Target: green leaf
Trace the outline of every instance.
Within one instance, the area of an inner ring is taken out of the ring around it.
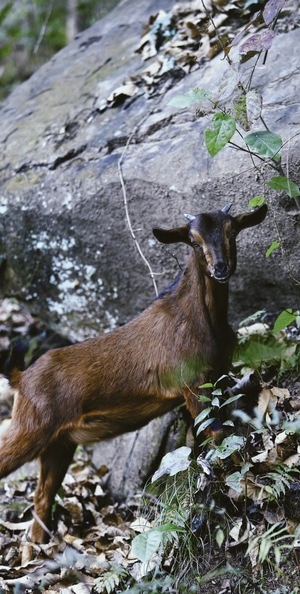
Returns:
[[[245,395],[243,394],[239,394],[232,396],[227,399],[226,400],[220,407],[221,408],[236,401]]]
[[[137,535],[132,541],[132,548],[131,550],[134,557],[145,563],[149,562],[153,556],[158,550],[162,542],[163,536],[163,532],[157,528],[148,530],[144,533]]]
[[[219,548],[221,548],[222,545],[225,539],[224,531],[220,528],[219,527],[216,533],[216,541]]]
[[[300,190],[297,184],[291,180],[287,177],[283,176],[273,176],[268,183],[269,187],[275,190],[282,191],[282,190],[287,192],[290,197],[295,198],[299,196],[300,196]]]
[[[226,477],[225,482],[226,485],[234,490],[239,493],[241,493],[244,489],[243,485],[242,487],[241,485],[241,481],[245,478],[244,477],[241,473],[242,472],[237,471]]]
[[[172,476],[176,475],[178,472],[186,470],[190,465],[190,461],[189,457],[191,453],[191,447],[183,446],[171,452],[168,453],[162,458],[160,466],[157,471],[153,474],[151,482],[153,482],[162,476],[166,474]]]
[[[107,594],[111,594],[116,591],[119,585],[121,580],[127,576],[126,571],[120,567],[116,567],[116,569],[112,569],[104,573],[98,578],[95,581],[93,589],[96,592],[100,594],[103,593]]]
[[[212,123],[210,128],[205,131],[205,141],[206,147],[209,153],[212,157],[216,155],[229,141],[232,137],[236,129],[236,124],[234,119],[229,115],[225,115],[221,113],[216,113],[213,118]]]
[[[280,546],[274,546],[274,552],[276,567],[278,567],[280,566],[281,556],[281,550]]]
[[[202,422],[204,419],[208,417],[212,409],[212,407],[206,407],[208,408],[203,409],[197,416],[195,420],[195,425],[196,425]]]
[[[283,346],[276,342],[271,346],[258,342],[253,338],[246,346],[240,345],[237,350],[237,355],[243,362],[245,364],[253,369],[255,369],[261,365],[263,361],[265,365],[266,364],[276,361],[281,361],[283,356]],[[237,414],[237,410],[235,414]]]
[[[164,533],[170,533],[185,532],[185,527],[180,526],[177,524],[173,524],[175,523],[167,522],[169,523],[162,524],[154,528]]]
[[[230,420],[226,421],[221,424],[224,426],[234,427],[234,422]]]
[[[247,115],[246,100],[246,94],[244,91],[234,98],[232,108],[235,121],[245,130],[249,130],[249,124]]]
[[[285,328],[296,320],[298,316],[297,312],[293,312],[292,309],[289,308],[281,312],[275,321],[273,328],[273,332],[278,332]]]
[[[207,396],[203,395],[200,395],[198,398],[199,403],[206,403],[211,402],[211,398]]]
[[[271,158],[277,161],[280,161],[280,152],[282,145],[282,140],[280,136],[274,133],[267,131],[260,131],[248,134],[244,139],[245,142],[250,149],[255,152],[261,156]]]
[[[0,9],[0,25],[2,24],[6,17],[8,15],[12,8],[13,4],[13,2],[8,2],[8,3],[4,5],[4,7]]]
[[[219,388],[217,388],[213,390],[212,395],[215,396],[222,396],[222,390]]]
[[[185,527],[180,526],[169,522],[148,530],[136,536],[132,541],[132,546],[131,551],[134,557],[147,564],[157,552],[164,541],[164,535],[169,534],[173,534],[174,538],[178,532],[185,532]]]
[[[179,108],[186,108],[191,106],[196,105],[203,101],[211,98],[211,93],[203,89],[196,88],[184,94],[173,97],[169,103],[171,106]]]
[[[273,251],[277,249],[280,245],[280,242],[278,241],[274,241],[269,247],[266,252],[265,256],[268,257],[272,254]]]
[[[215,418],[213,417],[211,417],[202,422],[199,426],[197,430],[196,435],[198,436],[210,425],[215,421]]]
[[[250,199],[248,203],[250,209],[251,208],[256,208],[261,206],[265,201],[265,197],[261,196],[256,196],[251,199]]]
[[[238,450],[240,451],[243,446],[245,442],[245,438],[241,436],[232,435],[225,438],[219,446],[216,446],[210,458],[210,462],[217,460],[218,458],[222,459],[226,459],[228,457],[234,452]]]

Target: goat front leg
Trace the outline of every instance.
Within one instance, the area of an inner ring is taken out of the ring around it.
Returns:
[[[190,387],[185,388],[184,395],[186,407],[190,414],[191,415],[193,424],[192,431],[194,438],[195,445],[197,446],[207,439],[211,439],[215,442],[219,442],[222,438],[223,433],[221,425],[219,419],[215,419],[204,431],[197,435],[197,426],[194,426],[194,422],[196,418],[199,414],[207,405],[199,401],[200,394],[206,396],[211,397],[211,391],[204,388],[199,389],[199,385],[188,388]],[[189,433],[189,442],[190,440],[190,431]]]
[[[194,420],[201,411],[203,409],[203,405],[199,400],[199,386],[197,383],[197,385],[190,387],[186,386],[183,393],[187,410],[188,410],[193,420]]]
[[[34,509],[37,516],[48,528],[51,520],[51,511],[55,496],[60,487],[69,466],[72,461],[77,445],[71,441],[65,434],[62,434],[55,439],[45,448],[40,456],[40,474],[34,500]],[[36,543],[43,543],[47,541],[48,537],[41,523],[35,518],[32,528],[32,541]]]

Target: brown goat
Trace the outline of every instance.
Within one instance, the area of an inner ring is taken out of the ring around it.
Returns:
[[[228,214],[229,207],[216,212],[190,216],[188,225],[170,230],[153,229],[154,236],[162,243],[184,242],[193,248],[185,268],[176,282],[158,296],[145,311],[125,325],[106,335],[70,346],[49,351],[23,372],[13,368],[9,380],[16,393],[11,424],[2,439],[0,451],[0,478],[4,477],[28,461],[40,457],[40,476],[35,495],[35,513],[45,525],[49,525],[52,504],[74,454],[77,445],[110,438],[139,428],[155,417],[164,414],[184,401],[193,418],[202,410],[195,394],[199,385],[209,380],[214,381],[229,370],[235,340],[235,336],[227,321],[228,289],[227,281],[236,268],[236,236],[242,229],[262,223],[268,209],[264,204],[259,209],[233,217]],[[35,519],[32,530],[32,539],[36,542],[44,542],[46,536],[42,525]]]

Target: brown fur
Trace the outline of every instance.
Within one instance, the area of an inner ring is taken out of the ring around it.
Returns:
[[[165,292],[137,317],[112,333],[71,346],[49,351],[23,372],[13,370],[10,380],[17,392],[10,426],[2,440],[0,452],[0,477],[7,475],[28,460],[39,457],[41,466],[40,477],[35,496],[35,511],[44,524],[48,525],[53,501],[78,444],[110,438],[139,428],[155,417],[163,414],[184,401],[194,419],[201,409],[196,394],[198,386],[209,380],[214,381],[229,369],[235,338],[227,320],[228,284],[224,282],[234,271],[236,263],[234,232],[263,221],[267,209],[263,207],[257,211],[233,217],[221,212],[199,215],[187,226],[167,231],[157,229],[153,232],[159,240],[166,243],[182,241],[194,247],[185,269],[176,285]],[[32,531],[32,540],[42,542],[45,538],[45,530],[35,519]]]

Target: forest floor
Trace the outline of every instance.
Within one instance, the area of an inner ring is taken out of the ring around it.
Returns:
[[[38,467],[31,464],[20,474],[3,479],[0,484],[0,592],[56,592],[80,594],[86,592],[179,593],[220,594],[232,593],[271,594],[295,594],[299,593],[300,482],[298,478],[300,453],[299,436],[300,386],[297,365],[291,372],[281,374],[281,381],[275,383],[273,378],[264,381],[258,399],[258,407],[262,407],[266,424],[264,430],[251,427],[246,438],[237,426],[227,442],[227,453],[220,447],[214,461],[201,454],[196,461],[184,466],[177,450],[167,469],[162,471],[158,481],[123,504],[112,503],[105,486],[105,472],[93,467],[89,448],[78,448],[74,461],[67,473],[53,510],[54,528],[47,545],[31,545],[30,538],[33,500]],[[64,345],[65,341],[34,319],[14,301],[5,300],[0,308],[2,368],[7,357],[11,340],[29,333],[32,361],[50,347]],[[11,412],[12,400],[4,379],[0,381],[0,432],[5,431]],[[299,337],[295,328],[292,338],[285,339],[280,353],[281,361],[297,356],[299,365]],[[266,348],[255,333],[247,338],[243,356],[247,359],[254,345]],[[146,542],[132,544],[139,534],[146,535]],[[231,438],[244,440],[232,446]],[[243,475],[246,456],[249,466]],[[280,417],[274,418],[274,406]],[[163,534],[157,546],[157,534]],[[271,361],[265,376],[270,375]],[[251,542],[256,543],[251,553]]]

